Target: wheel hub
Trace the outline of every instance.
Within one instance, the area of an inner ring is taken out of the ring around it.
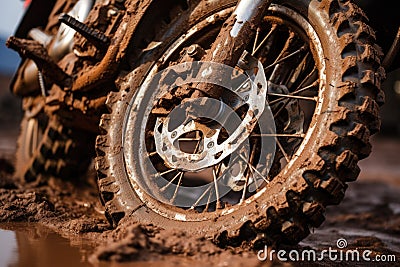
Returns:
[[[266,101],[267,83],[262,65],[259,61],[255,68],[246,71],[246,77],[244,74],[240,85],[232,89],[225,85],[221,84],[236,94],[240,100],[239,107],[248,106],[247,111],[242,115],[243,119],[229,106],[221,101],[216,99],[203,97],[189,100],[182,103],[178,106],[164,119],[158,117],[155,127],[155,140],[157,152],[170,167],[186,171],[199,171],[208,167],[218,164],[229,155],[242,148],[240,152],[246,158],[246,150],[243,146],[264,110],[266,105]],[[200,62],[192,67],[199,67],[198,77],[189,77],[184,83],[194,82],[193,80],[202,79],[215,84],[213,74],[216,69],[224,68],[219,64],[215,64],[208,62]],[[179,139],[188,134],[196,131],[200,132],[202,137],[199,143],[197,150],[192,153],[185,152],[179,145]],[[214,122],[214,126],[210,128],[195,120],[205,118]],[[182,123],[176,127],[169,127],[171,121],[178,120],[183,120],[180,118],[184,118]],[[229,135],[223,142],[218,142],[223,130],[227,131]],[[245,170],[239,171],[239,176]],[[232,71],[228,69],[225,71]]]

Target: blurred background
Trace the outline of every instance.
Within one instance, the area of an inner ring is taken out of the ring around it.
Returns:
[[[16,139],[18,135],[19,127],[19,122],[22,117],[21,104],[21,100],[10,93],[9,87],[12,77],[20,62],[19,55],[5,46],[5,43],[8,37],[13,34],[16,29],[19,22],[22,18],[24,10],[23,1],[19,0],[7,0],[0,3],[0,157],[7,158],[11,158],[14,152],[16,145]]]
[[[23,6],[23,1],[19,0],[9,0],[7,1],[3,1],[0,5],[0,42],[1,46],[0,53],[0,70],[1,74],[6,75],[11,75],[15,70],[19,62],[19,56],[14,52],[5,47],[5,42],[8,37],[13,34],[23,14],[24,9]]]

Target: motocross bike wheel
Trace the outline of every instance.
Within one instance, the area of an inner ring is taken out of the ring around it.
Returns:
[[[92,160],[93,154],[93,136],[88,135],[64,126],[59,120],[57,116],[48,117],[42,110],[44,100],[42,96],[36,97],[26,97],[24,101],[28,107],[26,107],[20,126],[20,132],[17,143],[15,170],[14,176],[24,182],[35,182],[40,181],[40,177],[56,177],[66,179],[73,179],[85,174],[88,167]]]
[[[17,141],[15,177],[23,182],[31,182],[40,181],[39,177],[53,177],[65,179],[75,179],[85,174],[94,156],[94,135],[81,130],[71,128],[64,125],[58,115],[53,114],[49,116],[44,110],[45,99],[42,95],[38,95],[38,91],[50,88],[52,85],[43,80],[41,80],[41,87],[23,96],[23,106],[24,114],[20,126],[20,133]],[[46,27],[44,27],[43,32],[48,35],[51,41],[46,41],[43,45],[47,45],[52,42],[53,46],[49,52],[53,57],[54,60],[59,60],[68,53],[71,49],[73,42],[74,31],[65,25],[60,25],[58,18],[60,14],[65,12],[76,18],[84,19],[88,13],[93,1],[89,0],[71,0],[69,1],[57,1],[49,17]],[[25,66],[34,63],[29,60],[25,60],[21,66]],[[23,77],[24,68],[22,67],[17,74]],[[39,42],[44,41],[40,39]]]
[[[380,65],[381,50],[375,43],[374,32],[368,25],[364,13],[350,1],[328,0],[296,0],[292,1],[280,1],[269,8],[265,15],[259,31],[248,49],[264,65],[266,78],[277,89],[268,95],[268,103],[274,116],[276,128],[276,153],[270,170],[254,191],[246,186],[248,179],[238,180],[232,195],[219,197],[216,189],[204,190],[204,194],[192,199],[187,196],[191,205],[187,207],[174,205],[174,198],[180,194],[179,185],[202,184],[201,178],[193,180],[193,175],[197,173],[170,167],[161,153],[172,148],[156,149],[158,136],[161,132],[156,126],[157,121],[168,115],[181,102],[192,97],[195,88],[182,88],[168,92],[159,99],[152,99],[149,80],[162,70],[186,60],[187,48],[194,44],[199,45],[207,52],[224,21],[232,11],[233,1],[202,1],[196,6],[185,6],[175,7],[163,22],[167,27],[155,26],[155,35],[144,35],[142,42],[155,49],[143,47],[143,52],[139,58],[141,65],[132,63],[133,72],[125,76],[118,85],[121,92],[109,94],[107,103],[110,113],[103,115],[100,124],[103,133],[97,137],[96,146],[97,155],[96,164],[99,188],[109,221],[116,227],[121,220],[128,220],[155,225],[169,229],[177,229],[212,238],[221,246],[247,244],[255,248],[264,244],[297,243],[308,235],[310,228],[320,226],[324,219],[324,212],[327,205],[339,204],[343,198],[348,182],[354,181],[359,173],[358,161],[368,156],[371,150],[369,139],[380,128],[379,107],[383,102],[383,94],[379,86],[385,74]],[[177,188],[168,203],[159,200],[156,196],[171,184]],[[205,174],[214,185],[222,182],[216,171],[221,169],[220,163],[211,167],[212,171]],[[263,158],[255,156],[247,165],[243,175],[255,175],[254,165]],[[258,155],[256,139],[249,137],[250,149]],[[206,199],[213,195],[217,199],[198,205],[200,197]],[[156,175],[144,166],[149,162],[155,167]],[[194,135],[181,137],[186,140],[202,137]],[[168,183],[163,185],[156,182],[163,177]]]

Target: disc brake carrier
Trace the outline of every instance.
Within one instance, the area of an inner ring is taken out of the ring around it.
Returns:
[[[229,88],[224,85],[225,89],[230,90],[237,95],[240,100],[240,106],[247,105],[248,108],[242,119],[237,115],[233,109],[221,101],[213,98],[201,98],[189,99],[179,105],[165,118],[158,118],[155,125],[155,134],[154,134],[157,152],[170,167],[186,171],[198,171],[219,163],[225,158],[237,150],[247,139],[257,123],[266,106],[267,83],[261,62],[257,61],[253,68],[246,70],[246,79],[236,88]],[[179,138],[194,131],[201,131],[203,138],[203,145],[201,149],[198,153],[188,153],[181,150],[179,146]],[[210,136],[210,130],[200,126],[195,120],[198,118],[207,118],[217,122],[228,131],[229,137],[219,144],[218,139],[222,128],[215,129]],[[212,80],[219,77],[213,77],[213,72],[214,64],[210,62],[200,62],[207,67],[198,72],[202,79],[206,78],[208,83],[217,83]],[[169,129],[169,123],[181,115],[184,111],[185,120],[177,127],[173,129]],[[217,115],[210,115],[210,111],[215,105],[219,105],[219,111]],[[225,70],[232,74],[232,68],[227,66]],[[187,80],[183,83],[189,83],[194,81]]]

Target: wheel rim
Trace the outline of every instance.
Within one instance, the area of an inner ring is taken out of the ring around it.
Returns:
[[[27,158],[31,158],[34,153],[37,149],[39,145],[40,139],[40,135],[38,122],[36,118],[29,118],[27,124],[27,133],[26,133],[24,141],[26,145],[23,147],[25,148],[23,152],[26,159]]]
[[[42,104],[36,104],[25,112],[26,121],[25,124],[21,130],[21,142],[20,151],[22,158],[24,162],[32,158],[38,150],[40,146],[41,141],[43,137],[44,131],[47,125],[47,119],[40,110],[42,109]]]
[[[324,75],[325,65],[317,59],[323,58],[322,46],[316,33],[303,17],[292,10],[283,6],[273,5],[270,9],[271,14],[265,17],[264,27],[257,35],[251,49],[255,56],[261,58],[266,55],[262,53],[267,45],[281,45],[287,54],[280,54],[265,60],[266,74],[277,86],[273,92],[269,94],[269,101],[276,119],[278,135],[274,137],[277,145],[277,153],[272,172],[268,180],[272,180],[277,174],[289,168],[304,149],[310,138],[316,124],[313,118],[320,114],[325,77]],[[163,216],[177,220],[188,221],[198,221],[205,220],[228,214],[254,200],[268,192],[268,184],[266,180],[263,187],[257,190],[251,195],[243,197],[236,204],[225,205],[219,209],[217,201],[199,209],[195,212],[191,209],[184,209],[170,205],[162,205],[155,199],[147,194],[137,177],[130,175],[130,182],[136,193],[147,206]],[[124,149],[125,163],[128,174],[137,172],[141,168],[141,175],[145,175],[147,171],[142,168],[147,156],[152,157],[153,152],[144,141],[150,137],[145,133],[152,129],[146,127],[147,123],[141,126],[140,146],[132,146],[133,138],[131,129],[132,125],[131,121],[135,114],[132,108],[126,118],[124,133]],[[188,40],[199,33],[215,20],[214,15],[197,25],[182,38],[173,43],[161,58],[159,66],[173,58],[178,49],[185,45]],[[143,106],[143,96],[149,81],[159,70],[156,65],[151,70],[136,96],[130,103],[130,107],[146,107],[145,113],[150,114],[152,106],[148,105]],[[179,185],[184,178],[180,173],[173,173],[173,170],[159,170],[161,176],[166,175],[168,180]],[[296,68],[290,68],[291,72],[284,77],[276,78],[278,73],[277,69],[288,62],[292,64],[298,54]],[[297,37],[301,40],[312,40],[312,53],[309,48],[304,49],[304,43],[289,41]],[[226,17],[232,9],[227,9],[216,14],[221,18]],[[286,37],[272,42],[273,36],[286,36],[280,32],[287,28]],[[312,108],[298,102],[314,102]],[[139,147],[141,158],[133,156]],[[311,62],[313,66],[318,66],[310,70],[306,66]],[[142,118],[144,122],[149,119],[149,115]],[[303,113],[311,108],[307,117]],[[282,87],[281,83],[292,86]],[[286,82],[279,82],[286,79]],[[285,15],[285,19],[280,18]],[[297,116],[297,120],[292,117]]]

